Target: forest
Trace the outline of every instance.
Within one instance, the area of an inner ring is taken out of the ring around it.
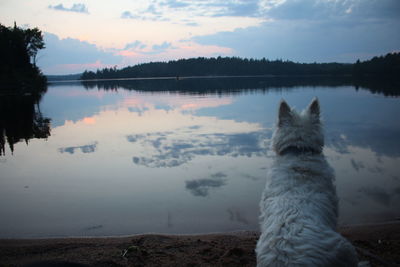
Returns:
[[[39,103],[47,88],[45,77],[36,65],[36,58],[37,52],[45,46],[43,39],[42,32],[37,28],[29,29],[31,28],[24,29],[17,27],[15,23],[13,27],[6,27],[0,24],[0,156],[4,155],[6,142],[8,142],[11,152],[13,152],[15,144],[23,140],[27,143],[33,138],[47,138],[50,134],[50,119],[42,115],[39,107]]]
[[[9,93],[20,93],[44,91],[46,83],[46,77],[42,74],[40,70],[36,65],[36,57],[39,50],[44,48],[45,46],[42,33],[38,28],[19,28],[15,22],[13,27],[7,27],[1,24],[0,25],[0,91],[2,94]]]
[[[390,53],[385,56],[375,57],[370,60],[361,62],[358,60],[355,64],[337,63],[297,63],[290,61],[259,59],[251,59],[235,57],[228,57],[206,58],[203,57],[168,61],[169,62],[155,62],[145,63],[118,69],[116,67],[100,69],[95,72],[91,71],[86,71],[81,75],[81,80],[102,79],[129,78],[148,77],[173,77],[202,76],[229,76],[252,75],[291,76],[321,76],[326,75],[339,76],[390,75],[392,76],[400,74],[400,53]]]

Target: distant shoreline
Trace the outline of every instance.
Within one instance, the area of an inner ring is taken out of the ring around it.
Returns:
[[[83,80],[79,79],[69,80],[48,80],[49,84],[53,83],[74,82],[92,82],[115,81],[125,81],[148,80],[173,80],[196,79],[207,79],[230,78],[309,78],[340,77],[346,77],[350,78],[353,75],[347,75],[321,74],[322,75],[315,74],[317,75],[208,75],[200,76],[202,75],[196,76],[165,76],[143,77],[120,78],[96,79],[91,79]],[[45,77],[52,77],[49,75]]]

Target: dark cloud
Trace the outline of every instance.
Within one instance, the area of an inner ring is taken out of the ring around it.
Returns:
[[[129,11],[125,11],[121,17],[124,18],[138,18],[144,20],[168,20],[167,13],[176,10],[183,11],[188,14],[192,14],[194,16],[213,17],[230,16],[243,16],[252,17],[260,15],[259,9],[258,0],[230,0],[226,1],[218,0],[209,1],[195,0],[167,0],[155,2],[157,1],[150,2],[148,6],[140,12],[141,16],[134,16]],[[196,22],[185,22],[185,24],[192,26],[197,26]]]
[[[84,13],[89,14],[88,9],[85,5],[86,4],[78,3],[77,4],[73,4],[72,7],[68,8],[63,6],[63,4],[54,5],[49,5],[48,8],[51,9],[62,11],[73,12],[80,13]]]
[[[366,0],[362,1],[350,1],[351,5],[350,7],[351,11],[348,15],[358,19],[362,18],[367,19],[381,19],[385,20],[390,19],[394,19],[398,20],[400,12],[400,1],[394,0],[378,0],[380,1],[372,0]]]
[[[222,179],[219,174],[215,174],[210,176],[212,177],[210,178],[199,179],[193,180],[189,180],[185,181],[186,185],[186,189],[187,189],[195,196],[199,196],[203,197],[208,196],[210,188],[217,188],[226,185],[226,180]],[[223,175],[224,178],[227,175]]]
[[[119,64],[123,57],[110,52],[105,51],[90,43],[71,38],[60,39],[57,35],[49,33],[44,33],[44,40],[46,44],[46,48],[40,51],[38,57],[38,65],[43,69],[46,74],[61,74],[59,73],[51,73],[56,70],[60,65],[69,64],[79,65],[80,64],[92,64],[98,62],[105,64]],[[95,66],[91,68],[87,66],[82,66],[80,70],[73,70],[77,72],[87,69],[94,69],[99,68]]]
[[[215,13],[213,16],[239,16],[248,17],[259,16],[259,8],[258,1],[247,0],[245,1],[221,1],[216,3],[215,5],[220,8],[220,11]]]
[[[160,8],[177,9],[192,13],[201,16],[251,16],[255,15],[258,11],[258,0],[242,0],[236,1],[227,0],[223,1],[219,0],[210,1],[194,0],[166,0],[158,3],[158,6],[154,3],[149,5],[146,11],[157,15],[161,15]]]
[[[198,36],[193,37],[192,40],[203,45],[215,45],[233,48],[237,56],[258,58],[262,56],[271,59],[279,58],[302,62],[330,62],[334,61],[347,62],[354,62],[358,59],[364,60],[376,55],[380,55],[390,52],[397,51],[400,46],[400,36],[397,31],[400,27],[400,17],[394,13],[400,14],[399,9],[400,1],[394,0],[385,0],[383,4],[378,1],[367,0],[363,1],[328,1],[308,0],[306,1],[287,1],[268,10],[262,11],[259,16],[273,18],[257,26],[238,29],[227,32],[220,32],[212,35]],[[373,14],[374,7],[377,14]]]
[[[277,5],[268,10],[266,14],[271,17],[278,19],[308,20],[321,19],[325,19],[338,16],[344,16],[351,6],[351,1],[329,1],[307,0],[292,0],[290,1],[285,1],[283,4]]]
[[[397,18],[400,11],[400,5],[398,0],[384,0],[380,1],[372,0],[365,0],[361,1],[353,0],[322,1],[318,0],[293,0],[276,3],[271,2],[267,4],[268,8],[265,8],[265,1],[255,0],[215,0],[211,1],[193,0],[166,0],[157,2],[151,2],[143,12],[158,16],[162,16],[162,8],[182,10],[200,16],[209,16],[213,17],[224,16],[266,17],[281,20],[333,20],[331,19],[341,20],[350,18],[359,20],[361,18],[365,19],[376,18]]]
[[[351,0],[326,1],[312,0],[292,0],[290,1],[286,1],[281,4],[277,5],[266,11],[266,15],[275,19],[296,20],[327,20],[338,19],[342,20],[349,19],[347,20],[358,19],[356,20],[364,19],[379,18],[383,19],[394,18],[398,19],[398,14],[400,14],[400,2],[396,0],[383,0],[379,1],[373,0],[365,0],[361,1]]]
[[[94,142],[94,143],[86,145],[79,146],[75,146],[69,147],[60,148],[57,150],[61,153],[68,153],[73,154],[77,151],[75,150],[81,150],[82,153],[91,153],[95,152],[95,151],[97,147],[97,142]]]

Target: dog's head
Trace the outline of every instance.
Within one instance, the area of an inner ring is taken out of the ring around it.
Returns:
[[[272,147],[275,152],[280,155],[289,150],[294,149],[312,152],[315,153],[321,153],[324,145],[324,140],[320,118],[320,106],[317,98],[314,98],[306,109],[299,113],[289,107],[289,106],[283,99],[280,103],[276,128],[272,140]]]

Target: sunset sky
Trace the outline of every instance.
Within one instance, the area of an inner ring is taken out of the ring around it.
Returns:
[[[40,52],[37,62],[45,74],[64,74],[79,73],[87,69],[94,70],[98,68],[115,66],[119,68],[140,63],[203,56],[207,57],[224,56],[232,56],[289,60],[301,62],[352,62],[400,50],[400,0],[191,0],[116,0],[110,1],[88,0],[0,0],[0,23],[7,26],[12,26],[15,20],[20,27],[37,27],[43,31],[46,48]]]

